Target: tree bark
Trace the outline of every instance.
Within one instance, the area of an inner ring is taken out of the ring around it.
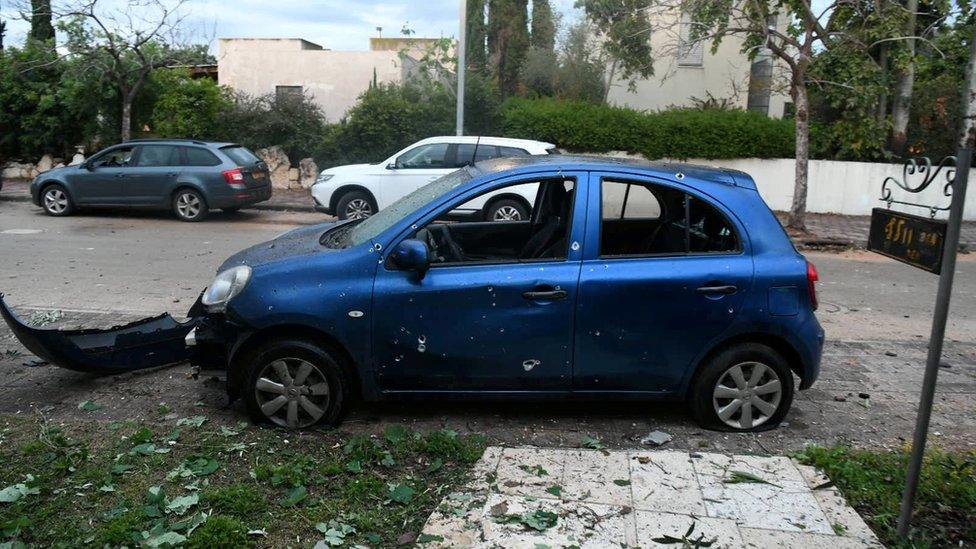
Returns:
[[[960,134],[960,148],[976,148],[976,28],[974,28],[974,33],[970,43],[970,50],[966,70],[966,77],[964,82],[962,127]]]
[[[791,95],[794,102],[795,110],[795,180],[793,197],[788,219],[788,227],[795,230],[806,232],[807,228],[805,222],[808,184],[809,146],[809,103],[804,72],[800,71],[792,77]]]
[[[914,37],[916,24],[916,14],[918,10],[918,0],[907,0],[906,9],[910,15],[905,28],[907,38],[906,43],[907,52],[909,57],[908,64],[899,73],[892,110],[892,131],[889,142],[889,150],[899,156],[905,156],[907,145],[907,130],[911,105],[915,72],[915,54],[916,50]]]
[[[879,96],[876,115],[877,124],[881,125],[884,124],[887,116],[888,104],[888,89],[886,85],[882,90]],[[886,44],[882,44],[880,47],[878,63],[883,73],[887,74],[888,66],[888,48]]]
[[[122,141],[128,141],[131,137],[131,127],[132,101],[128,93],[123,93],[122,103],[120,136]]]

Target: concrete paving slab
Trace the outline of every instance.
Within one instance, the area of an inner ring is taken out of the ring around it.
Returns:
[[[555,449],[525,447],[507,448],[490,447],[474,468],[472,481],[458,492],[446,496],[428,520],[422,532],[438,538],[427,547],[645,547],[687,545],[708,542],[711,547],[811,547],[828,544],[833,548],[881,546],[874,534],[819,471],[795,463],[788,458],[663,451]]]

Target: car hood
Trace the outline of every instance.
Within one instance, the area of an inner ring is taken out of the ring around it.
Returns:
[[[77,165],[73,165],[69,166],[64,166],[51,169],[40,173],[37,177],[43,176],[47,177],[60,175],[69,171],[77,171],[80,167]]]
[[[316,253],[338,251],[322,245],[320,241],[322,234],[336,226],[347,222],[330,222],[295,229],[278,236],[274,239],[245,249],[231,256],[218,268],[218,272],[240,265],[246,265],[252,267],[288,258]]]

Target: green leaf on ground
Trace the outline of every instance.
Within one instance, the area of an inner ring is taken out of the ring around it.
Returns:
[[[79,403],[78,408],[85,411],[94,411],[100,409],[100,405],[90,400],[87,400]]]
[[[13,503],[29,495],[35,495],[40,494],[39,488],[29,486],[34,480],[33,475],[27,475],[24,483],[20,483],[12,485],[0,490],[0,503]]]
[[[518,468],[528,473],[533,474],[540,477],[544,476],[548,476],[548,471],[539,465],[530,466],[526,465],[519,465]]]
[[[426,473],[434,473],[440,470],[443,466],[443,460],[440,458],[435,458],[426,469]]]
[[[581,447],[590,449],[601,450],[605,449],[605,446],[600,439],[587,435],[582,438],[580,443]]]
[[[445,541],[443,537],[439,535],[429,534],[421,534],[415,541],[420,544]]]
[[[558,514],[549,511],[537,510],[532,512],[528,512],[521,514],[506,514],[495,517],[496,522],[508,524],[521,524],[523,527],[541,532],[546,530],[556,525],[558,521]]]
[[[406,504],[410,502],[413,497],[415,492],[414,489],[407,485],[403,484],[398,484],[390,486],[389,495],[391,501],[401,504]]]
[[[557,497],[561,496],[562,487],[559,485],[553,485],[546,489],[546,492]]]
[[[402,425],[394,424],[386,427],[384,434],[385,439],[392,444],[396,445],[407,439],[409,435],[409,430]]]
[[[284,499],[281,500],[280,504],[289,507],[294,506],[306,499],[307,495],[307,488],[302,485],[298,485],[289,490],[286,494]]]
[[[354,460],[347,463],[345,467],[346,471],[353,473],[362,473],[362,462],[358,460]]]
[[[749,483],[765,484],[780,487],[780,486],[771,482],[767,481],[756,475],[745,471],[733,471],[729,478],[725,479],[724,483],[728,484]]]
[[[199,495],[195,493],[191,493],[191,494],[174,498],[166,502],[166,511],[170,513],[174,513],[178,515],[183,515],[191,508],[199,503]]]
[[[197,416],[187,417],[178,419],[177,424],[178,426],[182,426],[199,427],[209,420],[206,416]]]
[[[623,487],[624,486],[628,486],[632,483],[631,482],[630,480],[620,479],[616,479],[612,481],[615,485]]]

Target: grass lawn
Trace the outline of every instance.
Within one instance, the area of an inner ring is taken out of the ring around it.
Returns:
[[[182,418],[175,422],[82,422],[54,425],[38,419],[9,416],[0,419],[0,547],[41,546],[167,546],[182,544],[189,547],[266,546],[310,546],[321,540],[332,546],[393,546],[413,541],[431,511],[450,488],[462,482],[470,466],[484,451],[483,439],[444,430],[420,434],[394,424],[380,437],[344,436],[335,431],[296,433],[241,424],[231,427],[214,425],[203,416]]]
[[[881,452],[838,447],[827,448],[809,447],[797,456],[803,462],[821,468],[841,491],[850,504],[858,511],[886,545],[894,547],[955,547],[976,545],[976,451],[965,453],[952,453],[932,448],[927,452],[917,496],[911,541],[900,540],[896,534],[896,525],[909,454],[905,452]]]

